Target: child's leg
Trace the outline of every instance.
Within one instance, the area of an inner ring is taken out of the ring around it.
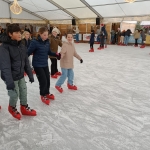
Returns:
[[[73,69],[68,69],[68,76],[67,74],[68,78],[68,81],[69,85],[73,85],[74,75]]]
[[[50,94],[50,81],[49,72],[49,68],[47,67],[42,68],[44,69],[46,79],[47,85],[47,87],[45,91],[46,93],[45,92],[46,96],[48,94]]]
[[[39,82],[40,90],[40,94],[41,96],[45,96],[47,91],[46,92],[47,88],[47,80],[44,69],[41,67],[35,67],[34,69],[36,73],[37,78]]]
[[[8,90],[8,94],[10,98],[9,101],[9,106],[16,107],[17,102],[19,94],[19,92],[18,81],[16,81],[14,82],[15,86],[15,89],[13,90]]]
[[[57,64],[57,59],[55,57],[55,73],[59,72],[58,71]]]
[[[55,58],[50,58],[51,62],[51,75],[54,75],[56,73],[55,70],[56,63]]]
[[[61,86],[65,81],[67,77],[68,73],[68,69],[61,68],[62,72],[62,74],[58,80],[56,84],[56,86]]]
[[[19,80],[18,84],[19,88],[19,92],[20,104],[26,106],[27,104],[27,86],[26,85],[25,80],[23,77],[21,80]]]

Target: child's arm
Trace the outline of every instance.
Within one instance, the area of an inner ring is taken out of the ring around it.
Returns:
[[[28,55],[26,55],[25,62],[25,68],[24,66],[25,71],[27,74],[31,83],[34,82],[34,79],[33,75],[32,70],[29,63]]]
[[[61,52],[61,57],[62,59],[65,55],[67,50],[66,51],[66,46],[64,45],[62,45],[62,48],[60,54]]]
[[[3,75],[3,79],[6,83],[7,86],[7,90],[12,90],[16,87],[15,86],[12,76],[11,69],[11,62],[10,58],[9,51],[2,46],[0,46],[0,64],[1,74]]]
[[[62,46],[62,42],[63,41],[59,40],[59,44],[58,44],[61,48]]]
[[[28,56],[32,55],[36,49],[36,42],[33,40],[32,40],[28,49]]]
[[[77,54],[76,49],[74,52],[74,57],[75,57],[79,60],[83,59]]]

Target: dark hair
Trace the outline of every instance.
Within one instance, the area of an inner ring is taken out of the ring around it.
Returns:
[[[94,33],[94,30],[92,30],[90,31]]]
[[[43,32],[48,32],[48,29],[45,27],[41,27],[38,31],[36,38],[38,38],[39,35],[45,33]]]
[[[8,35],[10,34],[8,33],[13,34],[13,32],[21,32],[21,31],[20,27],[16,24],[10,24],[9,26],[8,24],[7,31],[7,35]]]

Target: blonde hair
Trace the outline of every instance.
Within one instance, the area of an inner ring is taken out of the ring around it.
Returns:
[[[25,35],[28,33],[31,34],[27,31],[24,31],[22,35],[22,39],[25,39]],[[29,38],[31,41],[31,36]]]

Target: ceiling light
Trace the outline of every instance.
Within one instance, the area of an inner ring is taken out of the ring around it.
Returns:
[[[125,0],[125,2],[132,3],[136,1],[137,0]]]
[[[18,4],[17,0],[14,0],[13,4],[10,6],[10,10],[13,11],[11,12],[18,15],[19,14],[22,12],[22,7]]]

